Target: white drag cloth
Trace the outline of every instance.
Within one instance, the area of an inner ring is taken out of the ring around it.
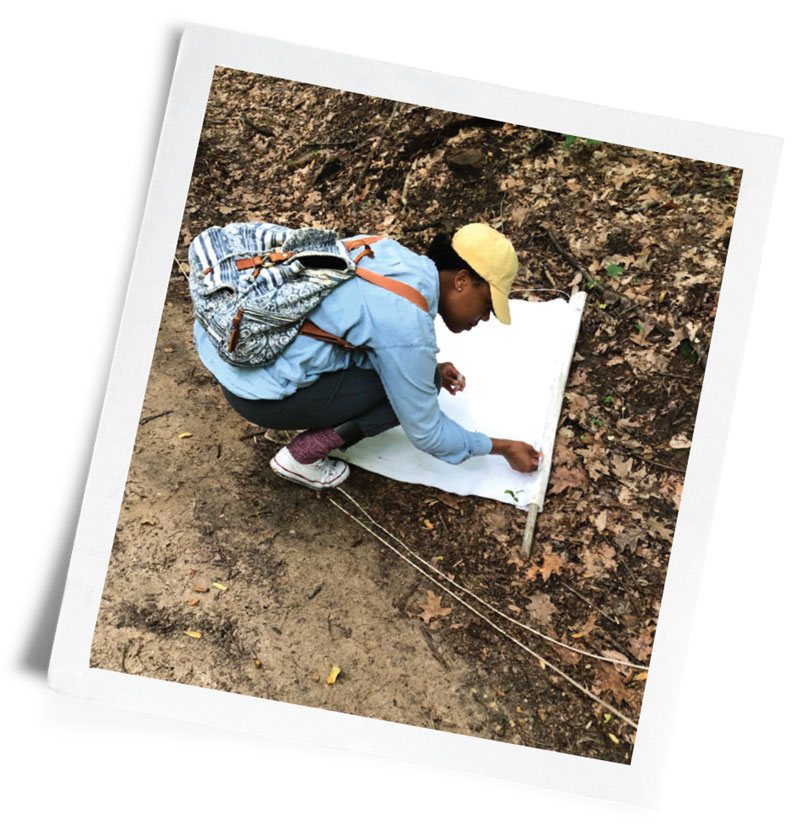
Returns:
[[[511,469],[503,457],[496,455],[477,456],[453,466],[413,447],[399,426],[379,435],[365,439],[338,455],[354,465],[396,480],[427,485],[460,495],[476,495],[527,508],[532,502],[543,508],[561,405],[586,297],[581,291],[567,301],[560,299],[543,302],[510,301],[512,325],[502,325],[494,316],[471,331],[453,335],[438,316],[435,321],[440,362],[451,361],[466,378],[466,389],[452,396],[443,388],[438,398],[443,412],[467,429],[485,433],[491,437],[526,441],[544,454],[538,471],[522,474]]]

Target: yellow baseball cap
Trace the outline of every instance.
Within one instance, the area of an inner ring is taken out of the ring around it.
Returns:
[[[453,235],[452,248],[474,271],[490,284],[492,306],[495,314],[502,323],[511,324],[508,296],[518,271],[518,259],[512,243],[502,234],[488,225],[480,223],[473,223],[464,226]]]

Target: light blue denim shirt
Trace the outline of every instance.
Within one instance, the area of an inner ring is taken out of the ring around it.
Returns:
[[[457,464],[474,455],[489,454],[492,442],[485,434],[468,431],[445,415],[439,407],[437,389],[434,382],[438,348],[434,329],[439,297],[438,270],[429,258],[414,253],[394,240],[385,239],[371,245],[375,256],[361,261],[365,268],[410,284],[425,296],[430,308],[427,314],[406,299],[357,277],[339,286],[310,313],[309,319],[326,331],[342,337],[354,345],[367,347],[368,352],[348,352],[337,346],[300,335],[271,365],[255,368],[238,367],[227,364],[219,355],[200,324],[195,321],[194,338],[201,361],[220,383],[232,393],[246,399],[281,399],[314,382],[321,374],[345,369],[352,365],[374,369],[380,377],[390,403],[406,435],[417,448],[449,463]]]

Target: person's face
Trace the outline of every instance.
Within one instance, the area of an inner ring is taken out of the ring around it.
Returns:
[[[453,286],[440,309],[440,313],[448,329],[452,332],[458,333],[470,330],[481,321],[488,321],[492,310],[490,287],[487,281],[482,281],[478,286],[466,270],[461,270],[454,277]]]

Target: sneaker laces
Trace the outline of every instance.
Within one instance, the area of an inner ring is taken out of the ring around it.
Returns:
[[[320,475],[320,480],[324,482],[332,479],[341,473],[342,469],[340,461],[328,457],[324,457],[310,464],[300,465],[303,466],[313,467],[319,471]]]

